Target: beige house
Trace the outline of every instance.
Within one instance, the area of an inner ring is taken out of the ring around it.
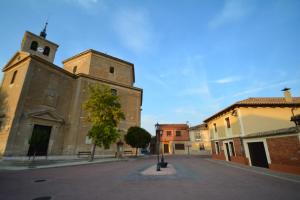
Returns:
[[[211,138],[212,152],[213,158],[225,160],[255,166],[264,167],[272,169],[300,174],[300,133],[299,129],[291,119],[294,116],[299,115],[300,111],[300,97],[296,97],[292,98],[288,88],[284,89],[285,97],[283,98],[278,97],[274,98],[251,98],[240,101],[218,112],[205,120],[203,121],[207,123]]]
[[[211,152],[211,143],[208,129],[206,124],[201,124],[189,128],[189,132],[191,149],[191,154],[207,154]]]
[[[75,155],[79,152],[84,151],[90,151],[91,147],[91,142],[87,136],[88,131],[91,126],[86,121],[86,115],[81,105],[87,99],[87,88],[89,84],[102,84],[111,87],[112,93],[117,94],[120,98],[121,103],[126,119],[119,124],[119,130],[124,134],[130,126],[140,126],[141,116],[142,97],[143,91],[135,86],[134,64],[112,56],[93,50],[87,50],[63,61],[63,67],[56,66],[53,62],[58,45],[46,39],[46,33],[44,29],[39,36],[29,32],[25,32],[20,49],[3,68],[4,75],[1,86],[1,93],[5,95],[5,105],[0,118],[1,125],[0,136],[0,153],[6,157],[17,156],[31,156],[33,147],[29,144],[32,138],[37,136],[42,137],[44,141],[43,145],[39,146],[38,155],[42,156],[46,155],[50,156],[63,155]],[[96,154],[107,155],[115,154],[117,147],[116,143],[106,150],[97,147]],[[131,149],[126,143],[123,148]],[[123,142],[121,138],[118,144]]]

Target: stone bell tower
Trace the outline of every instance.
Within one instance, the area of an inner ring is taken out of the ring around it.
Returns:
[[[58,45],[46,39],[47,34],[46,31],[48,23],[46,21],[46,23],[42,31],[41,31],[39,36],[32,33],[28,31],[26,31],[22,40],[21,46],[21,50],[40,57],[52,63],[53,63],[55,56],[56,51],[58,47]]]

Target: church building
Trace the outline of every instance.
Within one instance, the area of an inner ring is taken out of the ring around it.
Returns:
[[[4,100],[2,105],[3,109],[0,114],[0,155],[7,157],[28,156],[32,156],[33,152],[30,140],[36,137],[42,137],[44,142],[38,147],[37,156],[63,156],[76,155],[80,152],[90,151],[92,146],[91,141],[87,136],[91,124],[86,121],[86,114],[82,107],[82,103],[87,99],[88,93],[88,85],[96,83],[109,86],[112,92],[120,97],[121,106],[125,116],[125,120],[121,121],[118,127],[122,134],[121,138],[116,142],[123,145],[123,150],[131,150],[131,147],[125,144],[123,137],[129,127],[134,126],[140,126],[141,120],[141,111],[143,90],[134,86],[135,79],[134,64],[112,56],[90,49],[73,56],[63,61],[63,66],[59,67],[53,63],[58,46],[53,42],[46,39],[46,26],[43,31],[38,35],[26,31],[22,40],[21,47],[2,69],[3,73],[3,78],[0,91]],[[110,149],[96,148],[96,155],[114,155],[117,150],[117,144],[112,144]]]

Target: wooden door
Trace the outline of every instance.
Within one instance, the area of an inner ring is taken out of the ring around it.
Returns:
[[[169,153],[169,145],[168,144],[164,144],[164,153]]]

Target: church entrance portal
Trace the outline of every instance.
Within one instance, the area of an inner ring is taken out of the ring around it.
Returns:
[[[31,138],[29,142],[30,145],[27,156],[47,156],[48,147],[50,136],[52,126],[35,125],[34,126]]]

